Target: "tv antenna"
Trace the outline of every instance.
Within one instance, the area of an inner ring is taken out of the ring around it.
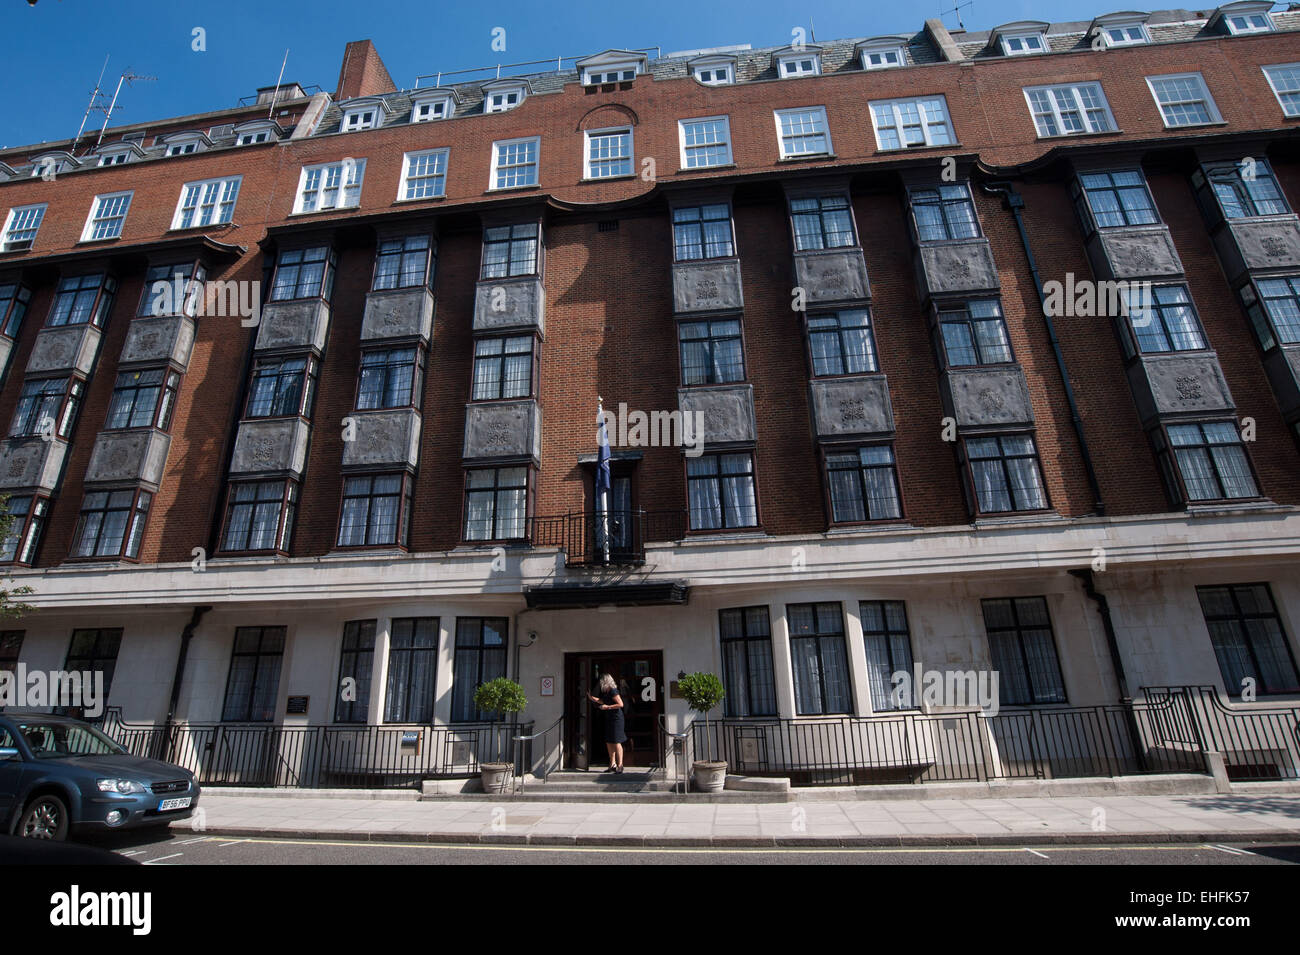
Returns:
[[[136,81],[156,81],[156,77],[148,75],[138,74],[129,68],[121,74],[112,97],[108,104],[104,105],[106,94],[102,88],[103,76],[108,60],[107,55],[104,66],[101,70],[100,78],[92,94],[80,128],[72,147],[73,151],[80,141],[87,122],[92,112],[102,112],[105,117],[94,147],[101,144],[112,115],[117,106],[123,84],[132,84]]]
[[[964,31],[965,27],[960,12],[963,7],[969,7],[973,6],[973,0],[965,0],[965,2],[957,2],[953,8],[943,11],[941,16],[951,13],[955,13],[958,20],[959,29]]]
[[[104,109],[104,95],[101,90],[103,75],[110,57],[107,54],[95,87],[91,93],[89,102],[77,134],[73,141],[69,151],[75,153],[78,144],[85,129],[87,121],[92,111]]]

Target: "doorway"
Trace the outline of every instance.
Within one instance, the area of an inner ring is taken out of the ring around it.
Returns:
[[[658,737],[659,716],[663,713],[662,651],[620,652],[565,654],[566,768],[581,770],[603,770],[609,763],[604,741],[604,715],[587,695],[599,695],[596,691],[603,674],[610,673],[618,684],[625,709],[625,732],[628,738],[624,746],[624,766],[641,768],[657,766],[660,760]]]

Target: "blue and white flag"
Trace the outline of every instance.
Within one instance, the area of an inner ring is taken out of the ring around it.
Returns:
[[[597,497],[611,489],[611,480],[610,461],[611,455],[606,423],[603,407],[598,404],[597,429],[598,453],[595,489]]]

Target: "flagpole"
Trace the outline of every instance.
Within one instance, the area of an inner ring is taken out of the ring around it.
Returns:
[[[601,514],[604,563],[608,565],[610,558],[609,523],[608,510],[608,488],[606,483],[600,479],[599,466],[597,482],[601,487],[599,502],[599,507]],[[603,398],[598,395],[598,439],[599,443],[598,458],[608,455],[608,451],[603,450],[608,444],[608,437],[603,410]]]

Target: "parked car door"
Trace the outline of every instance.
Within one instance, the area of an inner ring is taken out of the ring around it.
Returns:
[[[0,833],[4,832],[4,824],[7,822],[20,786],[24,763],[21,754],[16,750],[17,745],[9,730],[0,724]],[[10,756],[4,756],[5,752],[11,752]]]

